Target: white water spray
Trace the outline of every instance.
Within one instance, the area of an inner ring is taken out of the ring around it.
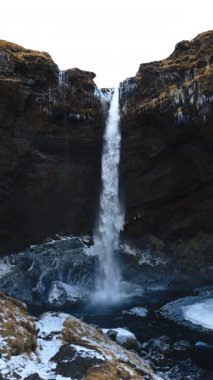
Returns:
[[[99,260],[99,270],[97,275],[96,292],[93,298],[98,301],[115,302],[121,297],[120,273],[119,266],[116,256],[116,251],[119,246],[119,236],[120,232],[123,228],[124,218],[119,199],[119,173],[120,151],[120,143],[121,139],[119,123],[120,123],[119,104],[119,90],[115,88],[110,104],[109,114],[106,125],[102,158],[102,190],[100,198],[100,206],[96,229],[94,235],[94,248]]]

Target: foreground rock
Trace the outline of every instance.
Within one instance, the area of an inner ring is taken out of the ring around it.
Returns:
[[[26,246],[57,232],[78,233],[86,232],[93,228],[99,189],[102,140],[102,115],[100,99],[96,94],[97,90],[94,81],[95,74],[77,69],[72,69],[61,73],[49,54],[25,49],[20,46],[0,40],[0,154],[1,158],[0,171],[0,236],[1,240],[0,249],[0,254]]]
[[[3,380],[9,379],[12,380],[18,379],[23,380],[46,380],[50,379],[61,380],[67,378],[81,380],[110,380],[143,380],[160,379],[144,361],[135,353],[128,351],[114,342],[100,331],[88,325],[74,317],[61,313],[45,313],[36,323],[36,330],[31,318],[27,313],[24,305],[14,299],[10,299],[3,294],[0,294],[0,302],[4,304],[4,314],[0,311],[1,321],[0,340],[7,343],[6,352],[3,348],[0,360],[0,372]],[[11,320],[13,324],[13,330],[18,331],[21,341],[30,337],[26,335],[28,323],[31,327],[31,340],[33,344],[29,344],[15,351],[14,352],[13,339],[11,338],[12,330],[6,330],[2,324],[5,317],[5,313],[11,313]],[[26,325],[24,329],[22,328],[24,321]]]
[[[191,41],[183,41],[177,44],[175,50],[167,59],[157,62],[153,62],[141,65],[135,77],[128,79],[121,84],[121,113],[122,139],[121,167],[126,213],[126,232],[131,236],[140,236],[152,233],[164,240],[184,239],[195,236],[199,232],[213,232],[213,199],[211,195],[213,188],[213,169],[212,165],[213,157],[212,141],[213,105],[213,31],[200,34]]]

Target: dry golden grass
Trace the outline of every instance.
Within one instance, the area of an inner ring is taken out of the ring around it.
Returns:
[[[46,52],[34,51],[35,50],[25,49],[25,48],[21,46],[4,40],[0,40],[0,49],[5,50],[12,54],[13,58],[14,59],[20,61],[26,61],[30,59],[30,58],[35,59],[41,59],[46,61],[51,60],[52,60],[51,56]]]
[[[103,363],[104,364],[90,368],[85,376],[85,380],[142,380],[145,378],[145,374],[150,374],[150,379],[154,378],[152,370],[150,369],[136,353],[131,352],[120,346],[104,335],[100,329],[96,329],[73,317],[66,319],[65,321],[62,336],[64,343],[70,343],[75,344],[95,350],[107,358]]]
[[[35,325],[32,319],[27,312],[27,308],[24,304],[17,300],[13,298],[7,297],[4,293],[0,292],[0,335],[3,339],[4,343],[0,349],[0,353],[7,356],[8,358],[12,355],[17,355],[23,353],[30,353],[36,349],[36,334]]]

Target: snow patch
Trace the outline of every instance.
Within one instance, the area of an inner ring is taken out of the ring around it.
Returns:
[[[199,325],[200,325],[205,328],[213,330],[213,299],[209,299],[202,302],[195,303],[191,305],[184,307],[182,307],[184,318],[184,319],[189,321],[194,324]]]
[[[105,361],[106,359],[106,357],[98,352],[98,351],[84,347],[78,345],[70,344],[70,347],[74,348],[80,355],[81,357],[88,358],[96,358]]]
[[[140,317],[146,317],[148,313],[148,312],[147,308],[143,307],[134,307],[132,308],[128,311],[123,310],[122,313],[122,314],[126,314],[133,315]]]
[[[69,314],[61,313],[54,313],[46,312],[48,313],[44,313],[36,323],[36,327],[38,328],[39,332],[39,337],[42,338],[46,337],[51,334],[53,333],[57,333],[61,332],[63,328],[63,324],[66,319],[70,317]]]
[[[9,376],[10,380],[17,380],[18,377],[21,380],[34,373],[38,373],[41,378],[45,380],[53,379],[58,380],[63,380],[67,379],[59,375],[55,375],[54,370],[57,364],[49,360],[58,352],[58,351],[62,344],[61,336],[60,334],[63,328],[63,324],[66,319],[70,317],[68,314],[62,313],[44,313],[36,323],[37,329],[39,330],[37,339],[38,347],[35,354],[34,353],[29,356],[25,354],[13,356],[9,359],[2,357],[0,360],[0,373],[7,378]]]
[[[13,264],[12,266],[11,264],[8,257],[6,258],[0,259],[0,278],[6,275],[7,274],[11,273],[13,268]]]
[[[139,265],[148,265],[152,267],[158,266],[161,265],[165,265],[166,263],[166,258],[158,256],[153,254],[150,249],[146,249],[148,250],[143,250],[141,253],[139,261]]]

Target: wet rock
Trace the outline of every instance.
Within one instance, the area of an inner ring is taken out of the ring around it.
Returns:
[[[190,342],[186,340],[180,340],[176,342],[175,342],[173,346],[173,350],[179,352],[187,351],[191,350],[192,347],[191,346]]]
[[[166,372],[166,378],[170,379],[179,380],[185,379],[190,380],[211,380],[213,373],[200,368],[189,359],[188,359],[180,361],[178,364],[174,364],[170,370]]]
[[[159,368],[163,367],[163,368],[168,370],[169,369],[169,365],[171,365],[171,361],[169,360],[167,356],[166,356],[162,354],[158,353],[154,355],[150,355],[150,357],[149,357],[152,363],[154,364],[155,368]]]
[[[162,337],[150,339],[149,341],[143,343],[141,347],[141,348],[147,352],[151,352],[153,351],[161,353],[168,354],[171,350],[171,345],[169,337],[165,336],[160,336]]]
[[[208,350],[213,352],[213,344],[209,344],[201,341],[197,341],[199,342],[196,342],[195,346],[197,349],[204,350]]]

